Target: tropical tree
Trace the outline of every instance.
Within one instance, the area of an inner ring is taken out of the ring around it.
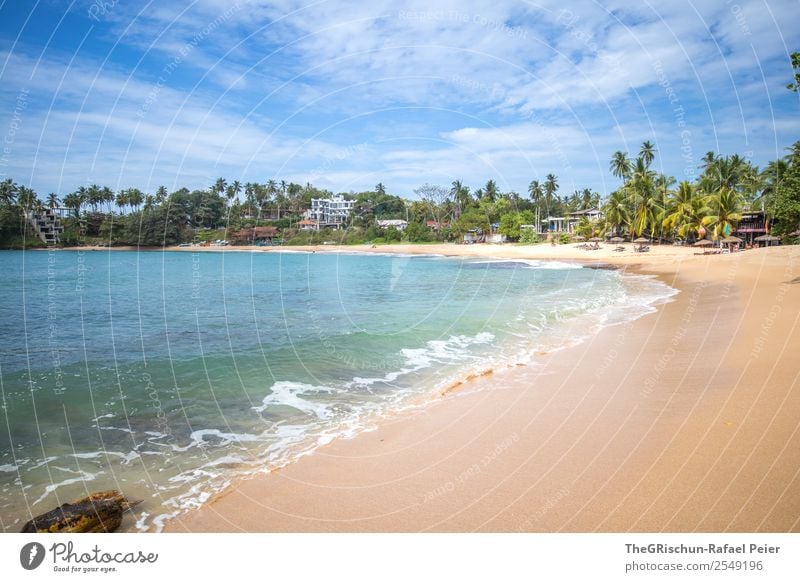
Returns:
[[[35,191],[27,186],[19,186],[17,190],[17,203],[25,210],[29,210],[33,209],[38,199]]]
[[[622,179],[624,183],[629,179],[632,169],[632,164],[626,153],[621,151],[616,151],[612,156],[609,166],[611,173],[616,177]]]
[[[132,209],[138,211],[144,200],[145,196],[143,192],[137,188],[130,188],[127,192],[128,203]]]
[[[800,92],[800,52],[793,52],[790,57],[791,61],[792,70],[794,75],[794,82],[787,84],[786,88],[792,91],[796,92]]]
[[[100,194],[99,194],[101,202],[106,204],[107,212],[111,213],[111,206],[115,199],[115,195],[113,191],[107,186],[105,186],[100,189]]]
[[[129,205],[129,198],[127,190],[122,190],[117,194],[116,199],[116,204],[120,209],[121,212],[125,207]]]
[[[47,197],[47,203],[49,208],[54,209],[58,207],[60,203],[60,199],[56,193],[50,192]]]
[[[687,181],[683,181],[678,186],[677,190],[669,197],[665,211],[665,216],[662,222],[663,227],[675,233],[681,237],[687,237],[698,234],[701,227],[703,218],[709,213],[705,197],[699,195],[695,187]]]
[[[640,157],[643,161],[646,167],[650,168],[649,167],[654,159],[656,150],[654,145],[648,140],[648,141],[643,142],[640,152]]]
[[[661,207],[658,203],[658,198],[654,171],[648,170],[648,165],[642,156],[635,161],[632,177],[623,188],[625,190],[630,210],[629,216],[631,233],[640,236],[646,231],[654,234],[656,224]]]
[[[78,192],[74,192],[66,195],[63,201],[65,207],[71,210],[75,218],[80,218],[80,211],[83,204],[83,200],[81,196]]]
[[[466,210],[472,204],[472,198],[470,194],[470,190],[468,186],[465,186],[461,180],[456,180],[451,183],[450,195],[455,202],[458,210],[458,214]]]
[[[18,187],[11,179],[7,179],[0,182],[0,204],[7,205],[15,204],[13,203],[17,200]]]
[[[499,193],[495,181],[489,179],[483,189],[483,198],[487,198],[489,201],[494,202],[498,197]]]
[[[550,209],[552,201],[558,189],[559,185],[557,179],[557,178],[553,173],[547,175],[545,180],[544,187],[544,196],[546,207],[546,212],[549,218],[550,214]]]
[[[708,196],[706,202],[708,209],[708,213],[702,220],[703,226],[711,227],[713,236],[715,240],[721,237],[726,237],[734,231],[736,225],[741,218],[741,195],[734,188],[722,187],[716,192]]]
[[[619,234],[628,227],[630,219],[628,208],[628,202],[626,193],[624,189],[613,191],[603,208],[603,213],[606,222],[614,234]]]
[[[700,167],[704,169],[708,167],[713,164],[716,158],[716,154],[712,151],[708,151],[701,159],[703,163]]]
[[[161,185],[157,190],[155,196],[154,201],[159,204],[164,202],[168,196],[168,192],[165,186]]]
[[[787,169],[776,188],[775,193],[772,197],[772,206],[775,218],[779,221],[779,232],[788,233],[800,229],[800,140],[792,146]]]

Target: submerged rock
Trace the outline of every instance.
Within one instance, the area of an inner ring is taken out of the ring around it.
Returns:
[[[71,503],[66,503],[59,507],[36,517],[26,523],[20,533],[109,533],[118,529],[122,523],[123,513],[137,504],[141,501],[129,502],[122,493],[116,490],[99,492]]]

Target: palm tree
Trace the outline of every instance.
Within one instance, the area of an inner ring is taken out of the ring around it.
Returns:
[[[47,203],[49,208],[54,209],[58,207],[60,203],[60,199],[56,193],[50,192],[47,197]]]
[[[539,232],[541,224],[540,219],[541,203],[544,197],[543,188],[538,180],[533,180],[529,185],[528,191],[532,202],[535,208],[535,215],[536,221],[535,226],[536,232]]]
[[[492,202],[496,201],[498,194],[498,190],[496,184],[493,180],[488,180],[484,188],[484,196],[488,198]]]
[[[709,208],[709,214],[703,218],[702,222],[704,226],[709,226],[713,228],[713,237],[715,240],[721,237],[727,236],[734,231],[736,225],[741,218],[741,196],[736,190],[727,187],[723,187],[707,198],[706,202]]]
[[[159,204],[163,203],[166,199],[168,194],[166,187],[162,185],[157,190],[153,202]]]
[[[625,182],[629,179],[632,168],[631,162],[626,153],[621,151],[616,151],[612,156],[609,166],[612,175],[621,179]]]
[[[117,194],[116,199],[116,204],[120,209],[121,214],[124,207],[129,205],[129,196],[127,190],[122,190]]]
[[[215,182],[210,188],[211,192],[218,193],[216,194],[221,195],[226,192],[227,183],[224,178],[220,177]]]
[[[472,201],[469,187],[465,186],[461,180],[452,181],[450,193],[456,203],[459,216],[463,211]]]
[[[653,144],[648,140],[643,143],[640,152],[640,156],[644,163],[648,169],[654,159],[656,150]]]
[[[73,211],[74,218],[80,218],[80,210],[83,203],[83,200],[81,196],[78,192],[74,192],[66,195],[63,201],[65,207]]]
[[[696,203],[698,200],[702,201],[703,197],[697,195],[694,187],[688,181],[683,181],[679,185],[677,190],[670,196],[665,211],[665,216],[662,221],[662,226],[667,229],[675,232],[680,236],[686,236],[691,230],[695,230],[701,225],[696,216],[698,209]]]
[[[708,167],[713,164],[716,159],[716,154],[712,151],[708,151],[701,159],[703,163],[701,166],[704,169]]]
[[[762,209],[767,212],[771,211],[774,197],[789,169],[789,163],[781,158],[770,162],[761,174],[761,180],[762,188],[761,193],[757,200]]]
[[[38,199],[35,191],[27,186],[19,186],[17,192],[17,202],[23,209],[28,210],[33,208]]]
[[[587,188],[586,188],[581,191],[580,196],[580,210],[588,210],[599,206],[600,197],[599,193],[594,192]]]
[[[613,192],[609,197],[604,207],[604,215],[606,221],[611,227],[614,234],[619,234],[621,230],[629,224],[629,216],[626,192],[622,189]]]
[[[639,236],[647,230],[653,235],[661,207],[658,202],[655,174],[648,167],[643,157],[638,157],[635,163],[631,179],[623,188],[626,193],[630,210],[630,225],[632,234]]]
[[[386,195],[386,190],[384,185],[383,184],[379,182],[375,187],[375,192],[380,195]]]
[[[142,192],[137,188],[132,188],[127,191],[128,203],[132,209],[138,211],[145,197],[143,192]]]
[[[0,204],[9,205],[13,204],[16,201],[18,188],[16,184],[11,179],[7,179],[0,182]]]
[[[105,203],[107,208],[107,212],[111,213],[111,205],[114,201],[115,197],[114,192],[107,186],[103,186],[100,191],[100,197],[101,201]]]
[[[96,184],[92,184],[87,188],[85,190],[86,201],[92,208],[93,212],[96,212],[98,206],[103,200],[103,196],[100,187]]]
[[[553,174],[548,174],[545,181],[544,188],[544,194],[546,206],[546,211],[549,219],[550,211],[550,207],[553,197],[557,191],[559,186],[557,181],[557,177]]]

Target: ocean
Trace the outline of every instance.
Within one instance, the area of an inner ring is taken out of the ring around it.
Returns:
[[[351,252],[153,252],[9,251],[0,253],[0,528],[15,532],[33,516],[95,491],[117,488],[133,499],[143,499],[128,530],[159,531],[170,517],[202,504],[238,477],[280,467],[337,438],[350,438],[403,409],[421,406],[467,379],[505,366],[540,365],[542,355],[588,339],[605,326],[623,323],[651,312],[676,291],[652,278],[558,262],[370,254]],[[479,389],[491,389],[491,383],[472,383]]]

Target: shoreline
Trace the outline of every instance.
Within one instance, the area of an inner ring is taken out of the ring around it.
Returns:
[[[606,328],[579,345],[541,357],[540,365],[503,370],[474,378],[420,409],[395,415],[370,432],[333,442],[279,470],[238,481],[201,507],[165,522],[168,531],[800,531],[800,429],[800,388],[791,348],[800,345],[797,317],[776,317],[775,311],[800,314],[800,247],[783,247],[696,258],[690,249],[669,247],[649,255],[586,251],[530,247],[439,245],[391,245],[365,251],[436,255],[456,249],[455,256],[579,260],[583,251],[589,266],[602,262],[640,274],[653,275],[681,291],[673,300],[631,323]]]

